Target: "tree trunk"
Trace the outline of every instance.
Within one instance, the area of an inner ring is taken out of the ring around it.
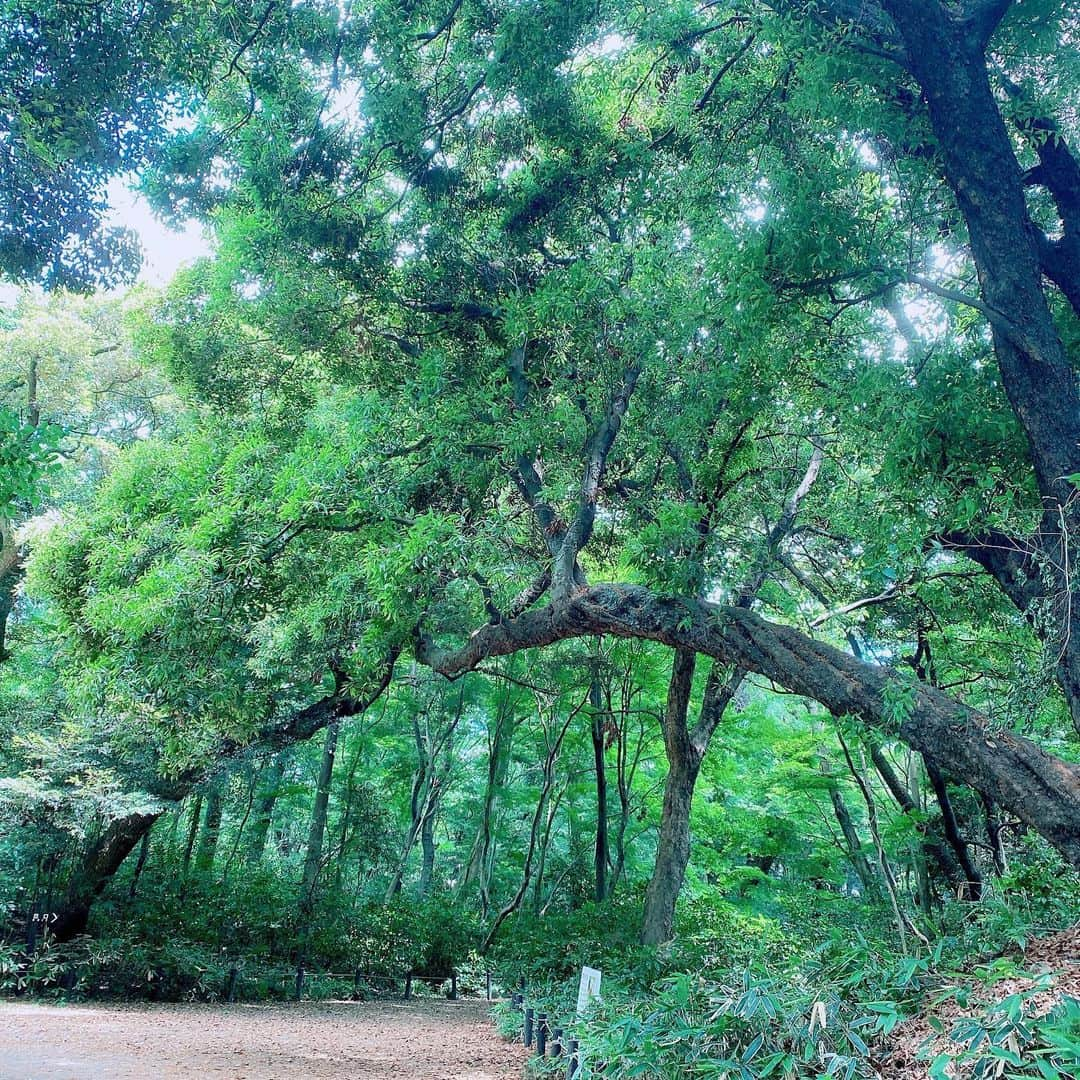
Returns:
[[[419,728],[419,720],[413,717],[414,734],[418,755],[418,766],[414,775],[410,798],[410,821],[402,851],[393,876],[384,897],[384,903],[389,904],[397,897],[401,890],[405,871],[410,855],[417,841],[426,815],[431,793],[431,764],[424,740]]]
[[[619,803],[619,815],[615,831],[615,862],[608,884],[608,896],[612,896],[622,880],[625,871],[627,848],[627,833],[632,813],[632,797],[633,781],[644,745],[644,729],[639,722],[636,727],[636,743],[632,752],[630,746],[630,719],[633,693],[623,689],[617,736],[616,780]],[[612,707],[609,699],[608,712],[611,716]]]
[[[1076,726],[1080,731],[1080,608],[1069,572],[1069,544],[1080,528],[1080,513],[1070,477],[1080,471],[1080,400],[1075,373],[1045,296],[1037,231],[1031,224],[1021,169],[990,83],[985,52],[994,20],[976,31],[967,12],[953,14],[938,0],[882,0],[903,38],[908,67],[923,92],[931,125],[938,140],[945,175],[966,224],[1004,391],[1028,441],[1031,460],[1046,512],[1040,530],[1020,548],[1044,553],[1052,588],[1038,587],[1039,599],[1052,607],[1048,643],[1058,652],[1057,675]],[[1023,560],[997,559],[999,583],[1010,598],[1017,599],[1009,579]],[[1072,160],[1062,144],[1060,153]]]
[[[504,788],[512,746],[515,723],[508,707],[509,697],[507,693],[496,715],[494,729],[489,740],[486,785],[479,826],[461,886],[462,892],[474,885],[478,886],[482,918],[486,918],[490,908],[490,879],[494,839],[494,819],[500,791]]]
[[[422,855],[420,877],[418,887],[418,897],[422,900],[426,899],[430,891],[433,879],[435,852],[434,832],[438,814],[439,803],[437,798],[429,798],[427,808],[424,814],[420,832],[421,851]]]
[[[518,909],[527,894],[533,875],[533,865],[540,836],[540,829],[555,780],[555,766],[567,731],[580,707],[571,711],[552,738],[548,735],[548,746],[542,770],[542,783],[536,807],[531,821],[529,839],[521,880],[515,893],[499,911],[481,945],[480,951],[484,954],[490,946],[503,922]]]
[[[130,852],[161,812],[130,814],[111,823],[103,837],[85,853],[73,878],[67,901],[53,930],[59,940],[64,940],[85,930],[91,905]],[[260,732],[259,741],[272,745],[286,745],[306,739],[336,718],[359,715],[379,697],[389,684],[397,657],[397,651],[390,653],[378,677],[365,695],[348,695],[344,685],[328,696],[291,715],[285,723],[277,722]],[[176,803],[187,797],[199,781],[205,779],[205,773],[186,773],[175,781],[163,782],[155,789],[160,798]],[[200,791],[193,801],[191,822],[182,864],[182,880],[186,877],[195,845],[203,799]],[[225,757],[239,750],[236,744],[226,741],[221,745],[218,757]]]
[[[791,627],[775,623],[736,605],[717,605],[691,598],[662,595],[637,584],[599,584],[581,588],[568,600],[529,610],[520,616],[477,628],[458,650],[442,650],[420,636],[415,646],[422,661],[448,677],[457,677],[487,659],[574,638],[601,634],[661,642],[675,648],[692,650],[763,675],[791,691],[819,702],[836,715],[855,715],[871,727],[888,730],[956,778],[987,795],[1045,837],[1072,865],[1080,867],[1080,767],[1050,754],[1029,740],[1008,732],[992,731],[985,716],[932,686],[907,682],[893,670],[860,660]],[[903,694],[906,706],[898,713],[893,703],[893,687]]]
[[[138,882],[143,871],[148,858],[151,833],[149,829],[143,834],[137,859],[129,889],[129,899],[134,899],[136,895]]]
[[[14,609],[16,591],[23,574],[23,561],[12,522],[7,517],[0,517],[0,663],[11,657],[6,644],[9,619]]]
[[[308,834],[301,884],[301,911],[310,914],[316,884],[321,866],[322,852],[340,721],[336,720],[327,725]]]
[[[63,906],[57,913],[58,919],[49,927],[56,940],[64,942],[86,930],[92,904],[130,853],[148,832],[162,812],[157,811],[148,813],[134,813],[113,820],[98,840],[87,852],[73,874]]]
[[[668,767],[655,866],[646,893],[641,935],[642,944],[657,945],[670,939],[673,933],[675,909],[690,856],[690,815],[693,793],[702,758],[690,741],[687,718],[696,659],[695,652],[679,648],[674,657],[663,723],[663,731]]]
[[[337,892],[342,889],[349,850],[350,833],[352,826],[353,805],[356,794],[355,778],[361,755],[354,752],[347,772],[334,872],[334,887]]]
[[[223,811],[223,799],[221,791],[215,788],[210,791],[206,801],[206,809],[195,861],[196,870],[205,873],[212,870],[218,842]]]
[[[846,843],[848,858],[867,895],[876,895],[878,891],[878,881],[863,850],[863,844],[838,786],[830,783],[829,793],[834,813]],[[822,762],[823,770],[827,767]]]
[[[924,916],[929,917],[932,911],[933,897],[926,844],[917,842],[911,845],[913,867],[919,906]],[[907,783],[908,791],[921,821],[925,820],[925,808],[919,764],[922,759],[912,751],[907,750]]]
[[[931,762],[927,762],[926,766],[929,779],[941,810],[946,838],[964,875],[963,890],[960,899],[980,900],[982,893],[982,877],[970,856],[968,845],[962,836],[960,827],[955,815],[943,775]]]
[[[286,753],[282,752],[274,756],[266,767],[261,777],[261,792],[258,798],[254,822],[251,831],[246,854],[246,862],[254,865],[260,863],[264,854],[272,820],[274,807],[279,796],[286,765]]]
[[[189,825],[182,864],[182,877],[186,882],[191,863],[201,817],[203,800],[202,793],[198,792],[195,797],[191,806]]]
[[[912,793],[897,775],[879,743],[871,739],[869,743],[870,758],[883,782],[904,814],[914,818],[917,832],[921,835],[924,861],[931,862],[938,867],[954,893],[959,896],[964,894],[966,877],[963,869],[957,861],[953,852],[941,838],[933,823],[927,821],[922,806],[917,803]]]
[[[605,754],[606,729],[600,682],[598,659],[595,664],[590,685],[591,733],[596,783],[596,831],[594,853],[594,894],[597,902],[603,902],[607,895],[608,834],[607,784]]]
[[[1003,840],[1004,826],[991,799],[983,795],[982,800],[984,808],[987,838],[992,854],[995,874],[1000,877],[1007,871],[1007,859]]]

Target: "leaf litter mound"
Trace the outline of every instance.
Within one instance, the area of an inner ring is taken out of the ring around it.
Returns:
[[[929,995],[930,1008],[898,1025],[876,1057],[881,1076],[894,1080],[928,1080],[932,1062],[943,1054],[953,1058],[963,1052],[974,1028],[965,1022],[985,1018],[988,1010],[1013,1008],[1019,1010],[1023,1022],[1044,1017],[1068,997],[1080,1001],[1080,921],[1069,928],[1030,941],[1022,951],[999,959],[981,969],[989,976],[981,980],[974,972],[943,980]],[[974,1074],[972,1065],[949,1063],[940,1075],[958,1080],[967,1080]],[[1004,1062],[999,1075],[1009,1076],[1009,1064]]]

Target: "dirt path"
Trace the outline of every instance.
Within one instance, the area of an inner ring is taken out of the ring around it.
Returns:
[[[500,1039],[488,1019],[486,1002],[417,1001],[406,1003],[340,1003],[285,1005],[86,1005],[54,1006],[0,1002],[0,1080],[225,1080],[305,1080],[310,1077],[343,1080],[521,1080],[524,1058],[522,1048]]]

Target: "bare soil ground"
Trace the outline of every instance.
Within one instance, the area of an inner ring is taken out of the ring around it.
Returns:
[[[0,1002],[0,1080],[225,1080],[304,1080],[318,1077],[339,1080],[520,1080],[525,1056],[521,1047],[499,1038],[488,1018],[486,1002],[423,1000],[408,1002],[332,1003],[284,1005],[124,1005],[98,1004],[59,1006]]]

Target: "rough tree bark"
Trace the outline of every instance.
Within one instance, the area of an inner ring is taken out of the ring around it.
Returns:
[[[1044,275],[1057,283],[1080,315],[1074,271],[1080,264],[1080,166],[1062,138],[1040,139],[1039,166],[1031,175],[1023,174],[991,85],[986,56],[987,45],[1011,4],[997,0],[974,0],[945,6],[940,0],[883,0],[852,5],[842,0],[828,0],[814,9],[856,28],[873,24],[875,34],[919,86],[938,145],[942,169],[965,222],[982,297],[977,305],[990,324],[1003,389],[1027,439],[1032,466],[1043,503],[1042,521],[1033,535],[1025,537],[956,537],[957,545],[991,573],[1004,593],[1030,618],[1055,655],[1056,674],[1076,727],[1080,731],[1080,596],[1068,568],[1075,559],[1073,540],[1080,535],[1080,505],[1069,477],[1080,472],[1080,389],[1044,290]],[[1053,243],[1032,224],[1025,195],[1026,184],[1045,186],[1054,198],[1062,223],[1062,239]],[[1054,123],[1044,118],[1027,123],[1029,131],[1044,137]]]
[[[162,811],[136,812],[114,820],[102,836],[81,858],[52,931],[57,940],[63,941],[85,930],[92,904]],[[333,720],[358,715],[376,701],[390,683],[398,654],[396,650],[387,657],[384,667],[369,689],[355,696],[347,679],[340,677],[334,693],[266,727],[254,742],[271,747],[283,747],[309,738]],[[185,866],[190,860],[199,820],[198,811],[202,804],[202,795],[196,789],[208,778],[210,766],[195,770],[167,783],[163,781],[150,793],[173,805],[196,790],[195,812],[185,857]],[[217,762],[244,748],[227,741],[210,760]]]
[[[64,903],[50,929],[56,940],[65,941],[86,931],[92,905],[112,876],[159,817],[161,812],[128,814],[111,822],[97,841],[84,855],[70,881]]]
[[[692,650],[678,649],[675,654],[662,726],[668,766],[658,844],[653,874],[647,887],[641,934],[642,943],[648,945],[661,944],[672,936],[676,903],[690,855],[690,813],[694,789],[704,751],[703,747],[695,745],[686,724],[696,658]]]
[[[654,945],[668,940],[673,935],[675,910],[690,856],[690,816],[693,794],[701,764],[715,731],[744,679],[747,671],[737,664],[725,681],[715,661],[707,679],[698,721],[691,731],[687,717],[695,663],[694,653],[680,649],[675,654],[662,726],[669,771],[666,781],[655,868],[646,893],[641,936],[643,944]],[[749,611],[765,582],[774,559],[795,522],[801,504],[818,477],[823,459],[823,450],[816,442],[802,479],[786,501],[777,521],[768,529],[749,573],[738,592],[735,606]],[[701,520],[701,535],[707,535],[710,520],[708,516]],[[732,451],[741,437],[741,431],[731,446]]]
[[[693,650],[676,649],[662,726],[668,768],[654,870],[646,891],[641,936],[642,944],[659,945],[673,936],[675,911],[691,853],[690,817],[694,790],[703,760],[715,730],[745,677],[745,670],[737,667],[726,680],[722,678],[720,666],[714,661],[707,680],[698,721],[692,728],[688,723],[688,711],[696,659]]]
[[[655,641],[712,656],[715,660],[765,676],[787,689],[817,701],[836,714],[857,716],[869,726],[889,732],[923,754],[939,768],[990,797],[1043,836],[1072,864],[1080,867],[1080,767],[1047,753],[1029,740],[1008,732],[993,732],[985,716],[929,685],[902,682],[896,672],[858,659],[790,627],[770,622],[744,608],[658,594],[642,586],[610,583],[582,588],[568,599],[478,628],[460,648],[444,650],[419,633],[414,647],[420,660],[451,679],[492,657],[550,645],[558,641],[598,634]],[[893,706],[897,686],[903,694],[904,708]]]

